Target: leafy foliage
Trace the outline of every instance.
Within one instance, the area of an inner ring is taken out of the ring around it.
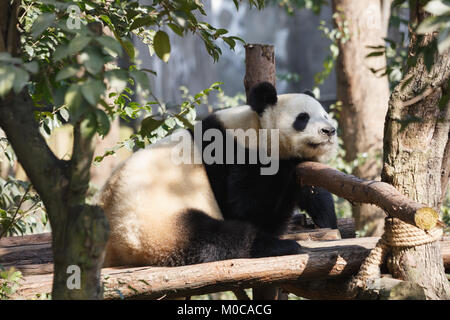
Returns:
[[[349,39],[350,35],[348,25],[348,21],[346,21],[344,14],[339,11],[334,13],[332,17],[335,22],[336,27],[331,29],[327,27],[325,21],[321,21],[319,28],[323,33],[331,42],[329,49],[329,53],[325,59],[323,63],[323,70],[314,76],[315,84],[316,87],[324,82],[326,78],[330,75],[334,67],[335,62],[339,54],[339,43],[345,43]]]
[[[326,0],[272,0],[270,1],[279,5],[279,6],[284,8],[288,14],[293,15],[296,9],[302,9],[304,8],[310,10],[316,14],[319,14],[323,5],[328,5],[328,1]]]
[[[450,189],[448,189],[445,197],[444,202],[441,208],[441,216],[442,220],[445,224],[444,232],[448,234],[450,233]]]
[[[222,40],[232,49],[236,46],[236,41],[243,42],[240,38],[229,35],[227,30],[215,28],[208,23],[200,21],[199,17],[207,15],[202,1],[182,0],[159,0],[147,5],[140,4],[136,1],[85,1],[67,2],[52,0],[22,0],[27,10],[20,20],[23,38],[24,59],[12,57],[6,53],[0,53],[0,97],[13,90],[18,94],[27,83],[37,108],[36,116],[41,125],[41,132],[46,135],[50,134],[53,128],[67,122],[73,123],[90,118],[89,125],[102,136],[108,133],[110,121],[117,116],[134,118],[136,114],[123,99],[131,99],[124,91],[129,84],[136,85],[140,92],[148,95],[151,91],[148,75],[157,75],[153,70],[141,70],[134,64],[127,70],[114,67],[110,64],[117,58],[126,54],[132,63],[136,55],[134,47],[130,39],[133,35],[147,44],[149,51],[165,62],[169,61],[171,48],[169,31],[177,36],[183,36],[188,33],[196,34],[201,38],[207,51],[215,61],[222,54],[216,40]],[[265,2],[260,0],[249,0],[249,4],[261,9]],[[107,95],[116,94],[115,104],[108,103]],[[233,1],[238,9],[241,1]],[[103,30],[109,30],[108,35],[103,34]],[[38,72],[38,76],[32,76]]]
[[[221,40],[231,49],[244,40],[228,34],[228,30],[216,28],[200,19],[206,16],[203,0],[155,0],[143,4],[136,1],[76,0],[72,1],[52,0],[22,0],[18,26],[21,33],[21,58],[13,57],[7,52],[0,52],[0,99],[9,94],[17,94],[27,89],[35,105],[34,114],[43,137],[49,137],[54,128],[67,124],[82,124],[89,129],[91,139],[94,133],[104,136],[109,132],[111,120],[118,117],[128,121],[144,117],[140,129],[128,139],[93,161],[98,164],[106,155],[112,154],[123,145],[129,149],[140,148],[161,138],[177,128],[191,126],[195,118],[195,108],[211,91],[220,89],[218,82],[177,106],[167,106],[153,95],[149,77],[158,76],[154,71],[138,67],[132,37],[146,44],[151,55],[165,62],[170,60],[171,47],[170,42],[172,37],[183,37],[189,33],[200,37],[208,54],[216,61],[222,52],[218,44]],[[0,181],[1,194],[0,201],[0,236],[29,232],[39,225],[47,224],[41,201],[29,183],[11,178]],[[233,0],[237,10],[243,2],[259,9],[263,8],[264,0]],[[1,139],[0,144],[8,160],[15,161],[14,153],[5,139]],[[119,58],[127,58],[131,63],[131,67],[119,68],[115,62]],[[151,99],[143,104],[134,101],[135,92]]]
[[[22,273],[19,271],[15,271],[14,267],[10,268],[7,270],[3,267],[0,264],[0,300],[7,300],[19,287],[20,283],[19,283],[22,277]]]
[[[112,148],[107,150],[103,155],[98,156],[94,159],[95,163],[99,163],[106,157],[115,154],[120,148],[125,147],[130,150],[134,150],[134,148],[144,148],[147,140],[151,144],[168,135],[178,128],[188,128],[192,127],[196,118],[196,112],[195,107],[203,103],[207,102],[207,98],[213,90],[221,92],[220,86],[221,82],[216,82],[206,89],[196,94],[195,96],[183,95],[185,101],[179,106],[168,106],[157,99],[154,101],[150,101],[143,105],[133,101],[127,102],[123,94],[114,101],[119,104],[123,110],[124,114],[120,115],[125,119],[130,118],[134,119],[141,115],[145,115],[141,123],[141,127],[137,133],[132,135],[127,139],[120,142]],[[130,88],[126,88],[127,93],[132,92]],[[155,113],[151,114],[153,106]]]
[[[31,233],[38,227],[42,228],[46,226],[48,222],[47,216],[43,208],[43,205],[38,194],[31,190],[31,186],[29,182],[14,179],[12,176],[8,180],[0,179],[0,238],[4,236],[18,235],[22,235],[27,232]]]
[[[434,0],[429,2],[424,6],[425,11],[432,15],[424,20],[417,28],[417,34],[423,34],[435,32],[439,32],[437,39],[437,49],[441,54],[449,48],[450,48],[450,0]]]
[[[393,2],[391,10],[392,12],[389,24],[391,28],[396,28],[401,35],[400,41],[394,41],[393,39],[385,38],[386,46],[376,46],[368,47],[374,50],[366,56],[369,57],[385,55],[387,59],[387,66],[377,70],[372,69],[372,72],[380,76],[388,75],[391,89],[395,87],[403,77],[405,67],[411,67],[415,66],[419,57],[423,57],[425,65],[429,71],[431,70],[437,52],[442,53],[450,47],[450,0],[437,0],[427,1],[423,9],[430,15],[418,25],[413,25],[411,21],[401,18],[397,13],[400,8],[409,9],[409,2],[405,0],[397,0]],[[416,54],[412,55],[407,54],[407,44],[405,40],[408,36],[403,32],[399,32],[401,24],[412,29],[419,37],[417,44],[417,48],[413,48]],[[434,32],[438,32],[438,36],[424,46],[420,37]],[[448,101],[448,97],[444,96],[444,103]]]
[[[9,175],[7,180],[0,178],[0,238],[4,236],[19,235],[26,233],[31,233],[38,228],[42,229],[47,226],[48,220],[42,203],[37,193],[33,191],[29,182],[19,180]],[[9,160],[9,165],[12,166],[16,160],[15,154],[6,138],[0,138],[0,153],[5,155],[5,160]],[[0,163],[2,159],[0,156]]]

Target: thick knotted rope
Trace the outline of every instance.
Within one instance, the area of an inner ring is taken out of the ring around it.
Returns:
[[[428,231],[425,231],[415,226],[396,218],[387,217],[385,220],[384,234],[380,239],[374,249],[372,249],[370,253],[361,266],[359,272],[353,279],[350,285],[351,290],[357,287],[364,288],[368,279],[378,278],[380,275],[380,267],[384,261],[387,254],[391,247],[411,247],[430,243],[436,241],[442,237],[443,231],[441,227],[436,227]]]

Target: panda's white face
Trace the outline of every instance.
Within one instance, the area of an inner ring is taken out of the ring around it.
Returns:
[[[325,162],[335,155],[337,144],[336,126],[334,121],[317,100],[310,96],[305,94],[285,94],[278,96],[278,100],[276,105],[266,108],[260,117],[261,127],[265,129],[279,129],[280,143],[279,150],[281,158],[298,157],[315,161]]]

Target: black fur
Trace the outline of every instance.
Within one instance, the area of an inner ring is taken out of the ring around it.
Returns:
[[[275,87],[271,83],[267,82],[262,82],[251,88],[248,98],[248,105],[256,112],[260,115],[263,113],[266,108],[277,103],[277,93]]]
[[[300,246],[294,241],[277,239],[285,230],[296,205],[306,210],[317,224],[321,227],[336,228],[336,217],[334,213],[334,205],[330,194],[323,190],[318,193],[312,193],[301,187],[297,183],[295,167],[302,159],[280,159],[278,172],[274,175],[261,175],[261,164],[236,164],[236,154],[234,164],[205,164],[206,171],[216,200],[224,217],[225,221],[218,221],[203,215],[205,219],[198,218],[198,230],[189,234],[196,234],[203,239],[200,246],[205,249],[198,248],[202,261],[206,261],[204,257],[206,250],[213,259],[219,260],[234,257],[241,257],[243,249],[252,257],[258,257],[300,253]],[[225,129],[214,113],[202,121],[202,133],[211,128],[221,130],[225,142]],[[244,239],[253,239],[248,250],[242,245]],[[211,142],[202,141],[202,150]],[[225,143],[222,155],[226,156]],[[238,145],[234,141],[234,151]],[[246,160],[248,160],[248,150],[246,150]],[[218,225],[213,228],[214,223]]]
[[[312,97],[315,99],[317,99],[315,95],[312,91],[308,90],[304,90],[304,91],[303,93]]]
[[[303,131],[306,127],[310,118],[309,114],[305,113],[300,113],[296,118],[296,119],[293,124],[294,129],[298,131]]]
[[[182,257],[182,261],[173,261],[171,266],[201,263],[236,258],[261,257],[285,255],[299,252],[300,248],[296,241],[288,240],[280,240],[275,237],[260,231],[256,227],[249,223],[237,220],[229,220],[221,221],[210,217],[201,211],[194,209],[188,209],[185,215],[181,215],[181,224],[187,227],[186,234],[190,234],[189,244],[178,257]]]
[[[298,207],[302,210],[306,211],[310,216],[315,224],[321,228],[328,228],[337,229],[337,221],[333,199],[331,193],[324,189],[319,187],[304,186],[300,188],[300,195],[298,203]]]

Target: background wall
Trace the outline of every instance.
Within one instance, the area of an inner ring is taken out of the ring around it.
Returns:
[[[206,10],[208,14],[206,21],[216,28],[226,28],[231,35],[239,36],[248,43],[262,43],[275,45],[277,74],[297,73],[301,76],[300,81],[296,83],[278,79],[277,88],[279,93],[298,92],[312,88],[314,83],[314,75],[322,70],[322,63],[327,54],[330,43],[318,29],[319,21],[324,20],[331,26],[331,7],[323,7],[320,17],[307,10],[298,11],[290,17],[284,9],[276,6],[268,6],[262,12],[255,9],[249,9],[247,5],[242,5],[237,12],[232,1],[222,0],[209,1]],[[239,92],[244,92],[243,81],[245,69],[244,62],[245,57],[243,45],[238,43],[234,51],[229,49],[226,45],[220,44],[223,53],[218,62],[214,63],[197,37],[192,35],[181,38],[168,30],[171,42],[171,57],[167,65],[159,59],[151,57],[145,45],[136,42],[139,52],[138,59],[143,67],[155,70],[158,74],[157,79],[150,77],[154,94],[164,102],[181,102],[180,86],[186,86],[191,93],[196,93],[210,86],[213,82],[218,81],[224,82],[223,88],[226,95],[232,96]],[[336,80],[334,71],[321,87],[321,100],[334,100],[336,96]],[[204,107],[199,113],[205,113]]]

